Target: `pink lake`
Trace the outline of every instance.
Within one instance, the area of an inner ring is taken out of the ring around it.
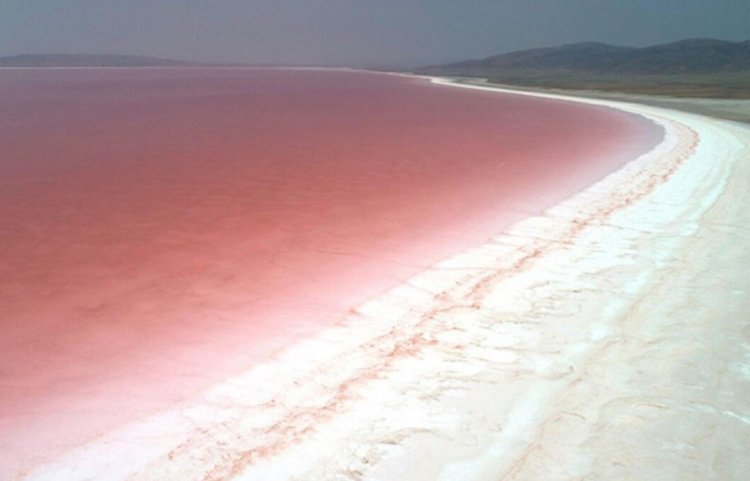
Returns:
[[[296,339],[336,323],[349,308],[393,286],[436,261],[481,243],[514,221],[533,214],[588,186],[660,141],[661,129],[640,117],[598,107],[434,85],[420,79],[344,70],[175,69],[0,69],[0,387],[0,448],[5,469],[13,469],[185,398],[231,374],[241,372]]]

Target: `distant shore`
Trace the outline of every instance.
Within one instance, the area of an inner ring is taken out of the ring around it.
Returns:
[[[649,95],[626,91],[608,91],[593,89],[569,89],[534,87],[512,84],[497,83],[489,79],[464,78],[457,81],[461,83],[483,86],[494,86],[516,90],[551,94],[575,96],[595,99],[619,101],[676,110],[703,115],[720,119],[735,121],[750,124],[750,99],[740,98],[742,99],[715,97],[717,98],[704,98],[684,96],[658,95]]]
[[[594,75],[587,76],[583,74],[571,77],[549,75],[548,77],[535,78],[491,76],[487,77],[492,83],[510,85],[520,88],[559,90],[575,96],[580,92],[598,92],[604,95],[628,94],[643,97],[670,97],[686,99],[722,99],[745,100],[750,99],[750,73],[732,73],[734,74],[691,76],[670,75],[650,76],[624,75],[620,77],[602,77]]]
[[[417,68],[416,73],[428,75],[486,78],[497,84],[515,85],[521,88],[560,89],[568,92],[589,91],[689,98],[750,99],[750,41],[738,42],[707,38],[694,38],[643,47],[631,47],[612,45],[599,42],[585,42],[515,51],[483,58]]]

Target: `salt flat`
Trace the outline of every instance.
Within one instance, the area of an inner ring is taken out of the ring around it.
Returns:
[[[662,125],[667,135],[659,146],[584,191],[537,216],[518,223],[489,242],[437,264],[357,308],[341,324],[278,354],[273,360],[204,392],[201,398],[101,437],[63,456],[39,465],[18,479],[39,480],[295,480],[702,479],[745,480],[750,472],[745,452],[750,444],[750,301],[748,297],[750,254],[750,130],[724,121],[656,108],[607,101],[567,98],[571,101],[608,106],[643,115]]]

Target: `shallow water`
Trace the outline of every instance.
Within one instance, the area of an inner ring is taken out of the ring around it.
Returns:
[[[45,446],[61,447],[122,421],[175,402],[231,373],[240,371],[299,337],[336,322],[346,310],[442,258],[479,243],[513,221],[538,212],[589,185],[660,141],[661,130],[642,118],[597,107],[450,88],[411,78],[343,71],[226,69],[0,70],[0,250],[0,311],[3,335],[0,339],[0,427],[21,457]]]

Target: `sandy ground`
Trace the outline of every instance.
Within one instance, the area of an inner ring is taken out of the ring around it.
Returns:
[[[750,100],[738,99],[681,98],[675,97],[609,93],[585,91],[575,92],[576,95],[594,98],[609,99],[648,105],[689,112],[712,117],[746,123],[750,123]]]
[[[612,99],[661,107],[695,113],[707,116],[736,121],[746,123],[750,123],[750,100],[730,99],[703,99],[699,98],[691,99],[668,97],[621,94],[612,94],[607,97]],[[591,93],[581,92],[585,96],[591,96]]]
[[[91,444],[40,465],[17,479],[61,481],[93,479],[120,480],[510,480],[605,479],[746,480],[750,473],[750,323],[750,248],[750,130],[728,122],[652,107],[579,99],[639,113],[663,125],[668,135],[659,147],[541,216],[527,219],[484,245],[436,265],[357,309],[339,326],[283,352],[271,362],[211,389],[199,400],[114,433],[104,434]]]
[[[750,99],[744,99],[692,98],[663,96],[659,95],[646,95],[588,90],[574,90],[527,88],[505,85],[503,87],[520,90],[553,94],[565,96],[572,96],[606,100],[611,100],[653,106],[699,114],[706,116],[745,123],[750,123]],[[462,83],[484,86],[490,85],[486,80],[478,79],[461,79]]]

